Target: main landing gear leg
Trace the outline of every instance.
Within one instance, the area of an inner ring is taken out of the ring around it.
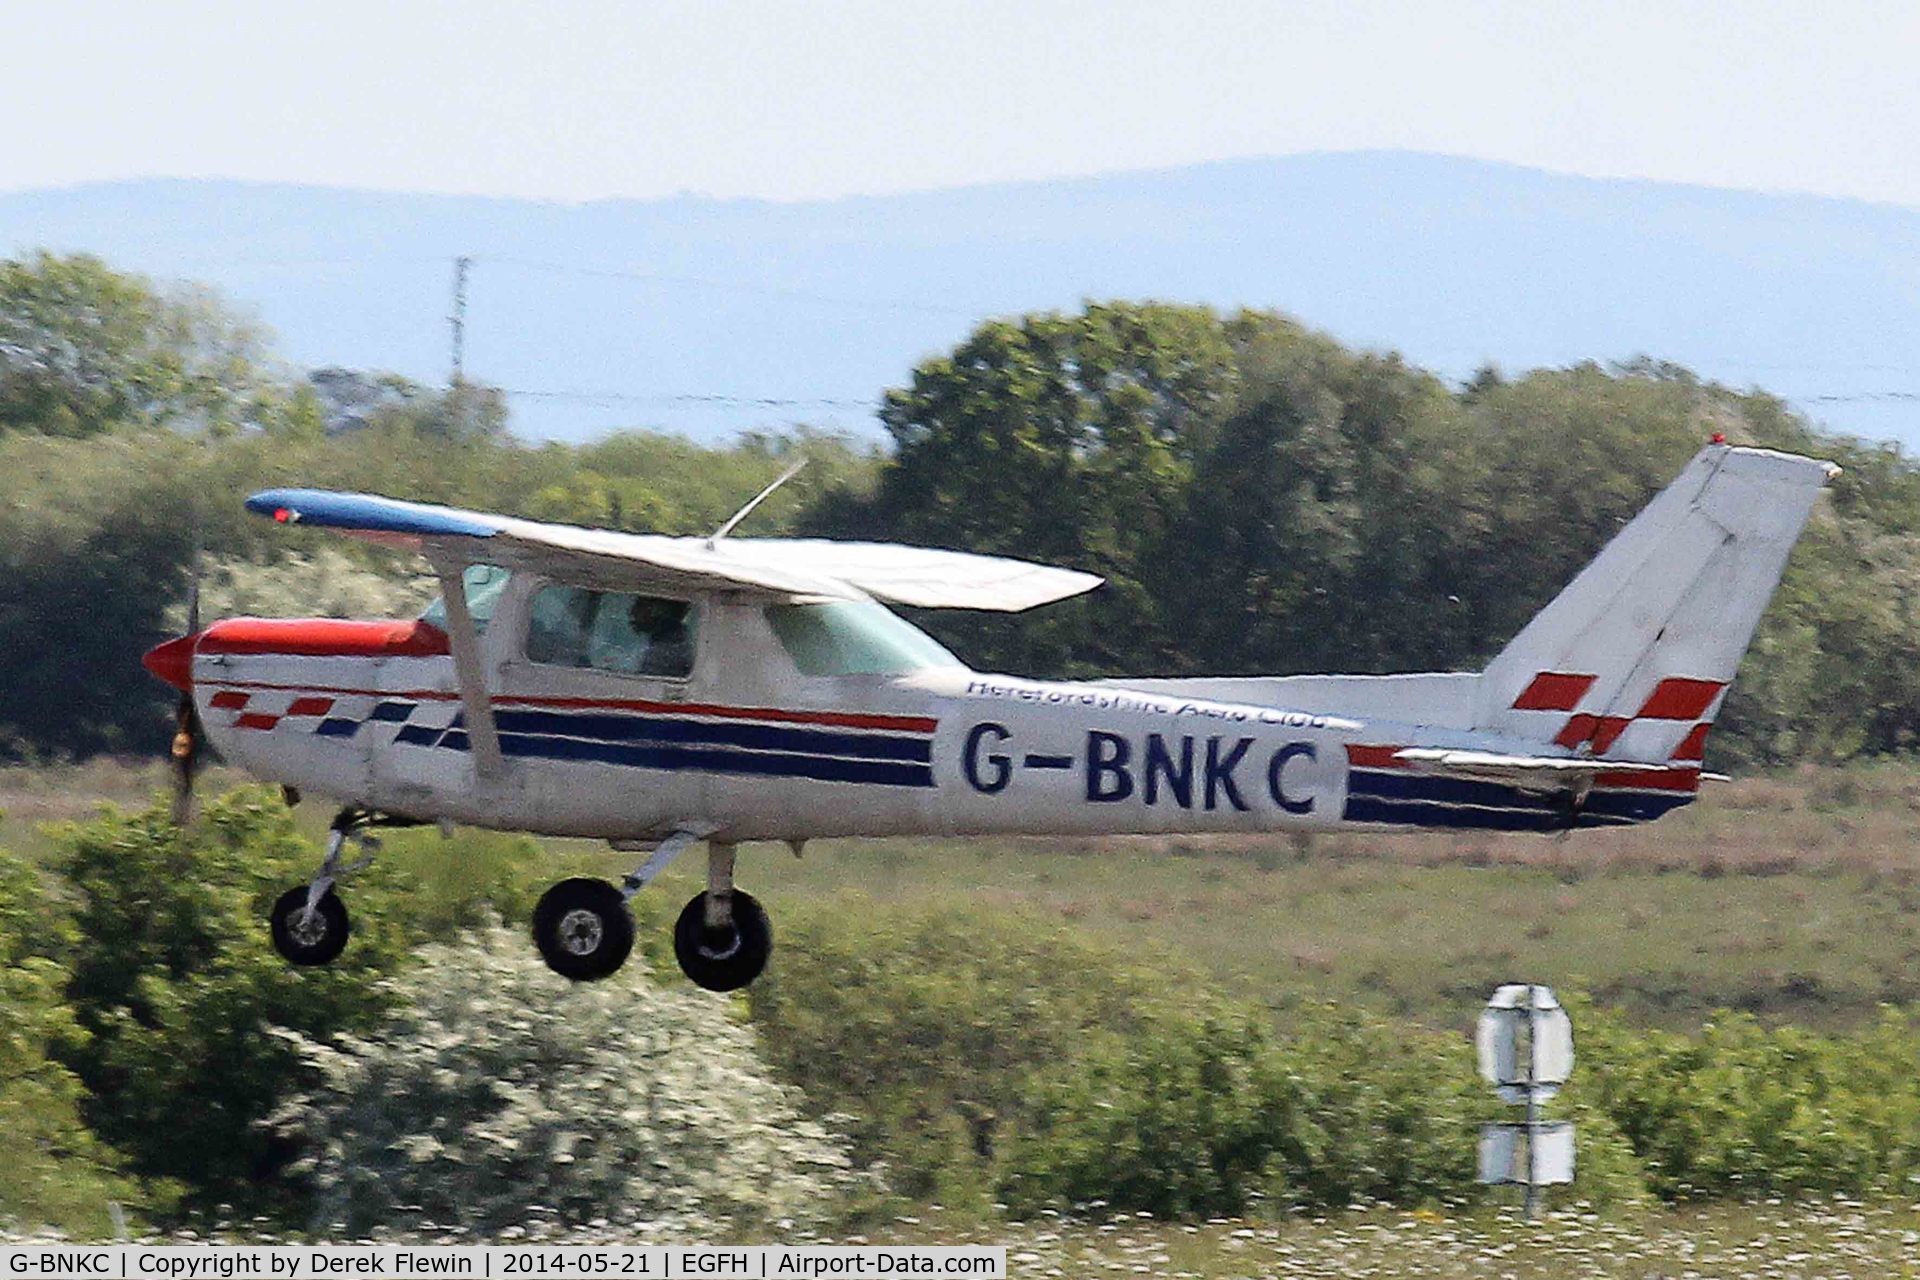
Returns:
[[[763,908],[751,895],[734,886],[735,845],[717,841],[710,843],[707,890],[688,902],[676,923],[674,935],[676,957],[686,975],[699,986],[713,991],[732,991],[750,984],[764,968],[771,950],[771,925]]]
[[[543,896],[534,914],[533,935],[544,961],[558,973],[580,982],[609,976],[623,964],[633,945],[633,921],[627,904],[694,843],[712,833],[713,827],[689,827],[675,830],[618,888],[606,881],[579,877],[558,883]],[[731,991],[747,985],[764,969],[771,947],[771,932],[766,913],[752,896],[734,886],[735,845],[719,840],[710,842],[707,890],[689,901],[674,929],[675,955],[688,978],[708,990]]]
[[[358,809],[343,809],[332,824],[324,862],[308,885],[288,890],[277,899],[270,912],[269,923],[275,948],[287,961],[300,966],[324,965],[339,957],[350,936],[349,916],[335,889],[336,880],[371,865],[379,840],[363,831],[368,816]],[[367,855],[350,864],[343,863],[342,854],[349,839],[367,850]]]

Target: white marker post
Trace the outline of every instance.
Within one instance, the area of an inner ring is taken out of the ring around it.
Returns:
[[[1526,1120],[1521,1123],[1492,1123],[1482,1126],[1479,1148],[1479,1181],[1490,1184],[1521,1184],[1526,1188],[1525,1210],[1530,1219],[1536,1212],[1539,1186],[1573,1181],[1574,1137],[1571,1122],[1541,1122],[1539,1105],[1556,1094],[1570,1074],[1574,1059],[1571,1021],[1548,986],[1516,983],[1498,987],[1479,1019],[1476,1038],[1480,1074],[1493,1085],[1503,1102],[1526,1105]]]

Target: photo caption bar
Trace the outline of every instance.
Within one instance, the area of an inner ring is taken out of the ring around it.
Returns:
[[[485,1246],[253,1246],[236,1244],[86,1246],[48,1243],[0,1245],[0,1280],[396,1280],[419,1277],[483,1280],[568,1280],[631,1277],[635,1280],[684,1280],[735,1277],[763,1280],[831,1280],[838,1277],[968,1277],[977,1280],[1007,1280],[1005,1246],[874,1245],[848,1246],[663,1246],[641,1247],[557,1245]]]

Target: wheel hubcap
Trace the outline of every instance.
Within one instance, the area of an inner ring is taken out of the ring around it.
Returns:
[[[605,934],[605,925],[597,913],[580,907],[568,912],[561,918],[557,929],[559,945],[571,955],[582,957],[593,954],[600,948]]]
[[[287,922],[287,931],[292,940],[302,948],[313,948],[319,946],[326,938],[329,930],[325,916],[316,908],[309,909],[303,906],[290,913]]]

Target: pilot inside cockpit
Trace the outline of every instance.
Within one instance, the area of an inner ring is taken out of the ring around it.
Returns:
[[[684,678],[690,673],[693,659],[693,607],[686,602],[650,596],[551,585],[535,594],[526,651],[530,659],[543,664],[582,667],[623,674]]]
[[[688,623],[690,605],[686,602],[646,596],[634,596],[629,612],[629,622],[632,634],[643,642],[637,673],[666,676],[685,676],[692,665],[692,636]]]

